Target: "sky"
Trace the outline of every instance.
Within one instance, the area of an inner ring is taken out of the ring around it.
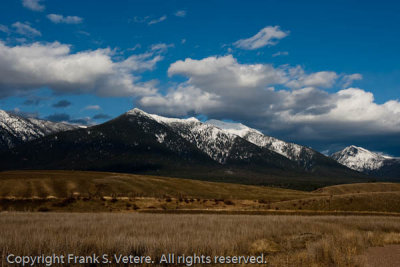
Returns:
[[[284,140],[309,146],[326,154],[332,153],[349,145],[355,145],[393,156],[400,156],[400,15],[400,4],[395,1],[263,1],[171,1],[161,1],[43,0],[0,0],[0,109],[22,115],[57,121],[91,125],[104,122],[136,107],[150,113],[181,118],[193,116],[203,119],[217,119],[242,123]]]

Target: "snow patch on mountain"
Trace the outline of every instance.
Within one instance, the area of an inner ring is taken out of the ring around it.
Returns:
[[[135,108],[127,112],[128,115],[145,116],[154,120],[171,128],[181,136],[195,145],[213,159],[221,163],[225,162],[230,155],[241,159],[251,157],[251,155],[238,155],[231,154],[232,147],[234,146],[236,138],[240,137],[253,144],[261,148],[266,148],[296,162],[300,165],[308,169],[313,166],[313,158],[316,152],[309,148],[299,145],[283,141],[276,138],[264,135],[263,133],[240,123],[227,122],[218,120],[209,120],[204,123],[193,117],[185,119],[163,117],[155,114],[149,114],[139,109]]]
[[[235,134],[260,147],[267,148],[273,151],[294,161],[304,161],[307,156],[310,160],[315,152],[313,150],[306,147],[291,143],[286,142],[273,137],[267,136],[263,134],[259,131],[255,129],[246,126],[240,123],[235,123],[227,122],[216,120],[209,120],[205,124],[213,125],[220,128],[229,133]],[[309,160],[306,160],[303,165],[307,165]]]
[[[366,149],[352,145],[346,148],[331,155],[331,157],[340,163],[354,170],[362,172],[367,171],[376,170],[380,168],[384,165],[386,160],[390,160],[394,158],[388,156],[384,156],[377,153],[372,152]]]
[[[153,114],[147,114],[153,119],[160,123],[168,126],[185,139],[194,144],[201,150],[211,157],[214,160],[220,163],[225,163],[230,154],[231,149],[237,136],[226,132],[214,126],[208,125],[201,122],[195,118],[180,119],[176,118],[168,118]]]
[[[71,125],[63,123],[59,123],[31,118],[25,118],[0,110],[0,149],[7,149],[11,148],[20,143],[25,142],[47,135],[58,132],[75,129],[80,126]]]
[[[258,134],[263,135],[260,131],[250,128],[240,123],[236,123],[228,122],[217,120],[212,119],[205,122],[206,124],[215,126],[229,133],[240,136],[242,138],[248,134],[253,132]]]

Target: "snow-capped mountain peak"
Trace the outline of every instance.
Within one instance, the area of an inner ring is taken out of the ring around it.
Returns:
[[[191,123],[196,123],[200,122],[197,118],[191,117],[186,119],[172,118],[165,117],[154,114],[150,114],[148,115],[157,121],[157,122],[162,123],[188,123],[193,122]]]
[[[216,120],[210,120],[205,123],[209,124],[214,125],[228,132],[239,136],[256,145],[260,147],[267,148],[289,159],[297,162],[304,166],[310,166],[310,161],[315,152],[309,148],[295,144],[286,142],[273,137],[267,136],[261,132],[255,129],[246,126],[240,123],[227,122]]]
[[[79,128],[79,126],[66,124],[67,123],[59,123],[43,120],[32,118],[25,118],[0,110],[0,150],[7,149],[11,148],[18,144],[32,140],[52,133],[74,129]]]
[[[332,158],[336,160],[340,163],[352,169],[363,172],[364,171],[368,171],[375,170],[381,168],[384,164],[385,160],[389,159],[393,159],[393,158],[375,153],[364,148],[351,145],[331,155]]]
[[[210,119],[204,123],[195,118],[182,119],[176,118],[170,118],[148,113],[136,108],[127,112],[128,115],[144,116],[168,127],[207,154],[214,160],[220,163],[225,163],[227,159],[233,157],[232,150],[237,142],[241,139],[250,143],[260,148],[269,150],[279,154],[293,161],[306,170],[312,170],[324,156],[317,152],[307,147],[296,144],[283,141],[276,138],[264,135],[261,131],[249,127],[243,124]],[[246,156],[244,152],[241,155],[237,154],[236,157],[245,158],[251,157],[250,153]],[[161,140],[158,136],[156,140]]]
[[[151,114],[144,111],[138,108],[133,108],[135,109],[130,110],[124,114],[131,115],[140,115],[148,117],[155,120],[160,123],[165,123],[184,122],[201,122],[196,118],[192,117],[185,119],[175,118],[165,117],[155,114]]]
[[[196,146],[214,160],[220,163],[224,163],[230,155],[230,151],[237,136],[211,125],[206,124],[193,117],[185,119],[163,117],[155,114],[149,114],[136,108],[128,113],[131,114],[138,114],[142,116],[146,116],[151,119],[170,128],[182,137]]]

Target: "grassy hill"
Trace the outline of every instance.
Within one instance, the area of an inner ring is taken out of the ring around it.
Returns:
[[[268,211],[283,211],[288,210],[301,212],[306,211],[317,211],[332,212],[337,211],[400,212],[400,184],[392,183],[365,183],[340,185],[325,187],[312,192],[301,191],[263,186],[257,186],[204,181],[156,176],[84,171],[38,171],[14,171],[0,172],[0,210],[6,210],[103,211],[167,210],[172,211],[183,210]]]
[[[360,183],[340,185],[331,186],[325,187],[315,190],[316,193],[329,194],[336,195],[356,193],[361,193],[384,192],[393,192],[400,191],[400,183],[387,183],[382,182],[378,183]]]
[[[279,188],[212,182],[155,176],[114,173],[100,172],[76,171],[38,171],[12,171],[0,172],[0,198],[46,198],[50,197],[63,198],[73,195],[90,196],[146,197],[186,197],[208,199],[214,198],[221,199],[247,199],[256,200],[263,199],[269,201],[278,201],[303,198],[314,196],[314,193]]]
[[[318,196],[306,199],[283,201],[272,205],[272,208],[287,210],[307,210],[330,211],[370,211],[393,212],[400,212],[400,183],[357,183],[353,184],[338,185],[321,188],[314,191],[314,193],[323,194],[325,196]]]

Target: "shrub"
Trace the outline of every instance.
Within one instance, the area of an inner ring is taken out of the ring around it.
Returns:
[[[227,205],[235,205],[235,203],[231,200],[224,200],[224,204]]]

